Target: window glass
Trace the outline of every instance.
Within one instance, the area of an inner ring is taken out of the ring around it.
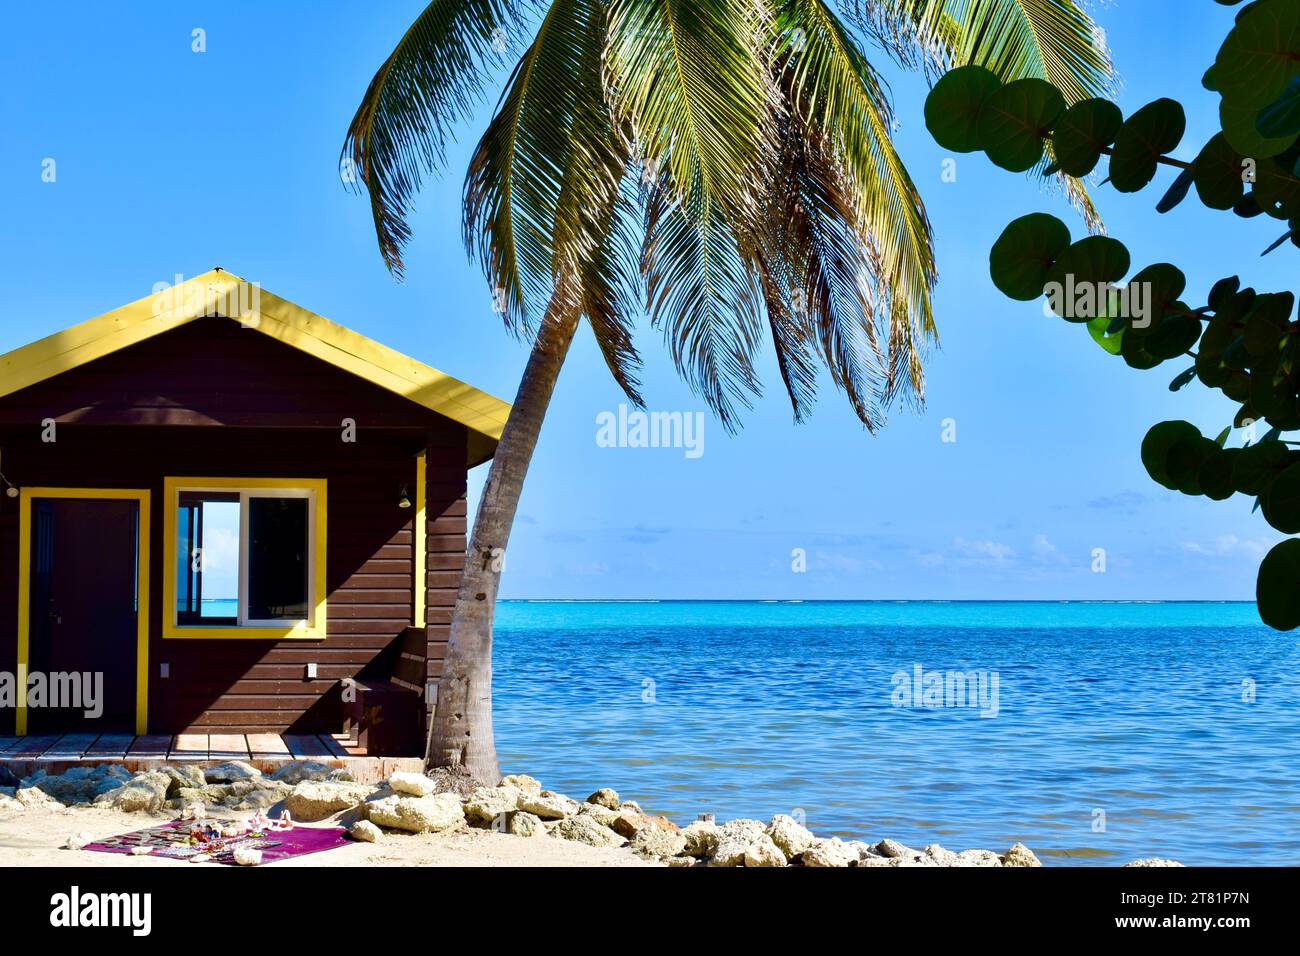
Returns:
[[[248,587],[247,615],[250,620],[306,619],[308,614],[308,499],[259,496],[248,497]]]
[[[176,587],[176,625],[241,626],[278,622],[308,621],[311,617],[311,542],[312,498],[304,494],[265,493],[251,489],[227,491],[179,491],[177,499],[175,551]]]
[[[210,624],[232,624],[237,622],[238,604],[240,505],[238,493],[182,492],[179,499],[177,521],[177,623]]]

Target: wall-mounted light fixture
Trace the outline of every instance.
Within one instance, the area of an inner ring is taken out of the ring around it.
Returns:
[[[398,503],[398,507],[402,509],[408,509],[412,507],[412,503],[407,486],[403,484],[400,489]]]
[[[5,487],[5,494],[12,499],[18,497],[20,492],[18,486],[14,485],[0,470],[0,481]]]

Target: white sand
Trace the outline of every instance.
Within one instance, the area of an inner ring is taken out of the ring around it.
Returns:
[[[414,835],[387,831],[383,840],[374,844],[354,842],[341,848],[273,863],[274,867],[319,866],[650,866],[626,848],[598,848],[551,837],[528,838],[469,828],[456,832]],[[103,867],[108,866],[222,866],[215,863],[193,863],[156,857],[62,849],[68,837],[83,832],[100,839],[133,831],[175,818],[175,814],[157,816],[96,808],[71,807],[61,812],[35,809],[0,817],[0,867],[21,866]],[[214,815],[214,819],[244,819],[251,814]],[[328,826],[336,821],[328,820],[313,825]]]

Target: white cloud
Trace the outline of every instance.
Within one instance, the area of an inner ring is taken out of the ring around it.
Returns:
[[[1068,563],[1068,559],[1061,552],[1050,540],[1045,534],[1036,534],[1030,547],[1035,560],[1041,563],[1060,564]]]
[[[966,559],[983,563],[1004,564],[1009,563],[1014,558],[1016,553],[1012,547],[1006,544],[989,540],[970,540],[958,537],[954,542],[953,546],[958,555]]]
[[[1206,546],[1196,542],[1183,542],[1182,549],[1187,553],[1210,557],[1247,557],[1257,560],[1262,559],[1272,546],[1270,542],[1262,539],[1242,539],[1231,533],[1220,536]]]

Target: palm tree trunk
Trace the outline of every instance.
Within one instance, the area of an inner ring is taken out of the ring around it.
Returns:
[[[430,726],[426,763],[430,766],[458,766],[490,785],[496,785],[500,776],[493,735],[491,697],[493,619],[501,567],[523,485],[557,379],[580,318],[580,307],[561,282],[549,305],[532,348],[513,407],[499,441],[477,511],[453,615],[433,721]]]

